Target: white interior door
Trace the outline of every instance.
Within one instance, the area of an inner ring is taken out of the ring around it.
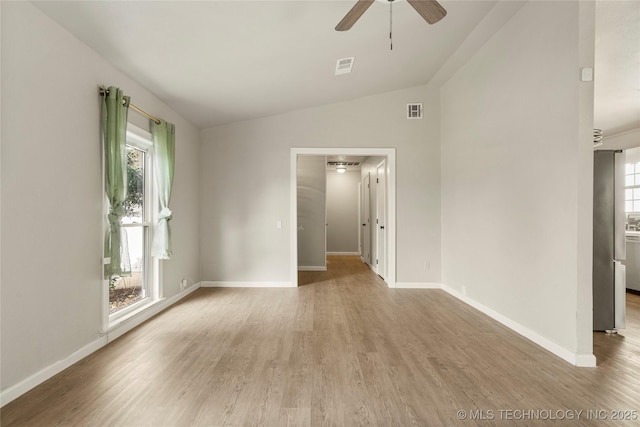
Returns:
[[[363,208],[363,214],[361,227],[363,247],[362,256],[364,260],[367,264],[371,265],[371,230],[370,226],[371,222],[370,220],[371,216],[370,213],[371,209],[370,204],[370,174],[367,174],[363,180],[362,191],[362,196],[363,200],[362,204]]]
[[[386,223],[386,164],[383,160],[377,167],[376,189],[376,263],[376,271],[384,280],[386,277]]]

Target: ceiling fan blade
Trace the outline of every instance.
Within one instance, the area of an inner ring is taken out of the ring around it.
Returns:
[[[336,31],[344,31],[349,30],[362,15],[371,5],[376,0],[359,0],[338,24],[335,28]]]
[[[407,0],[410,5],[430,24],[434,24],[441,20],[447,13],[445,9],[435,0]]]

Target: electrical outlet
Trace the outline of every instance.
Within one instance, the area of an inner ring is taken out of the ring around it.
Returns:
[[[186,289],[187,285],[187,279],[182,279],[180,286],[180,290],[182,290]]]
[[[425,271],[426,270],[430,270],[430,261],[428,260],[426,260],[424,264]]]

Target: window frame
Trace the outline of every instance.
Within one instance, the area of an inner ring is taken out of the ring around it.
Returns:
[[[160,282],[160,264],[157,259],[151,255],[151,246],[154,226],[158,209],[156,207],[158,198],[153,171],[153,145],[151,133],[130,123],[127,123],[126,140],[126,145],[145,151],[144,162],[144,206],[143,219],[142,223],[122,224],[122,228],[142,227],[144,235],[144,256],[143,277],[145,289],[145,297],[129,306],[110,314],[109,281],[108,276],[103,282],[103,333],[113,329],[123,322],[135,316],[160,301],[162,297]],[[103,197],[105,201],[105,211],[109,209],[103,184]],[[106,258],[103,263],[107,262]]]

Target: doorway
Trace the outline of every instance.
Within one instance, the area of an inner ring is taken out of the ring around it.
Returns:
[[[626,256],[623,262],[626,268],[626,290],[640,294],[640,147],[634,147],[624,151],[626,160],[625,163],[625,194],[624,198],[625,208],[625,224]]]
[[[292,286],[298,287],[298,224],[297,175],[298,157],[307,155],[324,156],[337,156],[342,155],[346,156],[383,157],[387,173],[385,183],[385,240],[384,254],[385,264],[385,274],[384,279],[389,287],[396,287],[396,241],[395,208],[396,204],[395,185],[396,174],[395,165],[395,149],[365,148],[292,148],[290,152],[290,204],[291,208],[290,217],[290,273]]]
[[[623,309],[613,311],[621,316],[619,325],[614,323],[613,327],[605,328],[596,326],[596,314],[599,310],[599,306],[606,302],[602,295],[596,293],[596,278],[594,266],[594,294],[593,298],[594,316],[593,353],[597,360],[605,360],[615,355],[633,358],[635,349],[640,341],[640,250],[640,176],[640,149],[635,141],[627,142],[625,135],[608,137],[605,148],[623,152],[624,164],[619,167],[622,173],[620,179],[623,185],[623,192],[621,196],[624,207],[620,210],[624,214],[620,221],[624,230],[624,238],[620,242],[624,247],[625,251],[620,262],[624,269],[622,288],[614,290],[622,291],[608,297],[613,301],[614,308],[620,307]],[[604,201],[594,192],[594,213],[598,205],[603,205]],[[599,240],[594,230],[594,248]],[[594,173],[594,182],[598,181],[598,175]],[[603,333],[602,329],[612,333]]]

